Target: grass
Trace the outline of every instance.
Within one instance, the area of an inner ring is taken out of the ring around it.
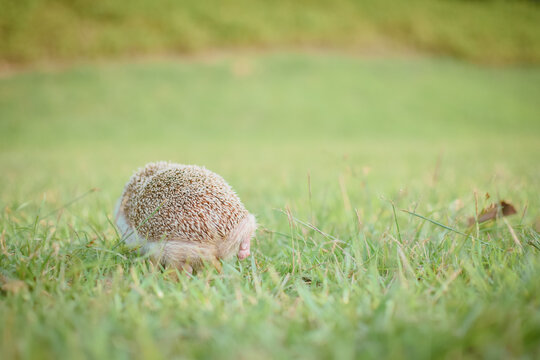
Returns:
[[[305,47],[359,50],[364,53],[385,53],[422,52],[440,54],[477,62],[503,64],[514,63],[540,63],[540,10],[536,2],[495,0],[479,1],[418,0],[403,2],[374,0],[264,1],[236,0],[225,3],[216,0],[206,1],[142,1],[111,0],[106,2],[59,0],[22,0],[18,1],[0,0],[0,59],[6,64],[26,64],[44,61],[70,61],[90,58],[129,57],[151,54],[179,54],[206,52],[217,49]]]
[[[0,234],[0,355],[1,359],[38,358],[414,358],[537,358],[540,354],[540,291],[539,178],[540,129],[538,105],[540,71],[535,68],[486,68],[440,59],[359,59],[333,54],[310,56],[292,53],[284,54],[226,56],[198,62],[161,62],[78,66],[56,71],[32,71],[0,79]],[[256,214],[260,225],[249,260],[225,262],[221,275],[209,267],[191,278],[154,270],[145,259],[121,244],[111,221],[113,204],[133,170],[147,162],[160,159],[202,164],[224,176],[235,187],[249,210]],[[466,219],[498,199],[513,203],[519,214],[469,229]]]

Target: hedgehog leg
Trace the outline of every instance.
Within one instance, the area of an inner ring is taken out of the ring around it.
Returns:
[[[238,257],[241,261],[246,258],[250,255],[250,243],[251,239],[254,235],[257,226],[255,218],[252,214],[249,214],[247,218],[244,222],[244,225],[240,235],[241,240],[238,252]]]
[[[182,267],[180,269],[186,273],[189,274],[193,274],[193,267],[191,265],[184,263],[184,264],[180,266]]]
[[[236,253],[241,261],[243,259],[250,255],[250,240],[253,236],[257,226],[254,215],[248,214],[229,234],[218,247],[218,253],[220,258],[227,258]]]
[[[158,266],[164,266],[168,268],[174,268],[178,269],[181,273],[185,273],[191,275],[194,271],[192,266],[186,263],[182,263],[176,264],[173,266],[172,264],[163,262],[163,259],[157,256],[152,256],[152,254],[149,258],[149,260],[153,267],[153,269],[158,268],[160,267]],[[178,281],[179,279],[180,278],[176,277],[175,273],[169,273],[170,279]]]
[[[238,254],[238,258],[241,260],[245,259],[246,258],[250,255],[250,237],[247,237],[241,242],[240,247]]]
[[[200,244],[186,241],[174,240],[169,240],[171,241],[149,242],[145,247],[145,251],[148,252],[152,261],[159,263],[165,266],[171,266],[188,273],[192,273],[194,269],[201,267],[205,260],[213,261],[215,256],[211,248]]]

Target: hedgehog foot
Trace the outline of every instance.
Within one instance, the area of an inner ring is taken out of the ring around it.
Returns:
[[[187,274],[192,275],[193,273],[193,267],[190,265],[186,263],[182,264],[181,264],[178,266],[177,267],[180,272],[183,272]]]
[[[242,260],[246,258],[250,255],[250,237],[248,237],[244,239],[240,245],[240,248],[238,253],[238,257],[241,261]]]
[[[204,260],[210,260],[214,258],[213,251],[210,247],[205,246],[198,243],[194,243],[186,241],[172,240],[167,241],[155,242],[149,242],[144,246],[143,250],[145,253],[149,253],[150,258],[157,263],[169,267],[174,267],[181,271],[191,274],[195,268],[195,270],[203,265]]]

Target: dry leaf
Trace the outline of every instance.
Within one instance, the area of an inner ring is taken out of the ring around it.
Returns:
[[[501,201],[502,212],[503,216],[507,216],[512,215],[517,213],[517,212],[513,205],[504,201]]]
[[[478,216],[478,223],[482,223],[491,220],[493,220],[500,216],[499,213],[499,206],[500,208],[500,212],[503,216],[507,216],[518,213],[517,212],[513,205],[504,201],[502,201],[498,204],[493,203],[486,208],[482,210]],[[468,220],[469,226],[475,225],[475,218],[471,216]]]

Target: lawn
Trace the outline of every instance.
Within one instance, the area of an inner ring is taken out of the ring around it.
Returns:
[[[69,61],[93,58],[129,58],[142,55],[204,53],[241,48],[274,49],[305,47],[309,48],[344,49],[366,53],[408,53],[413,52],[442,54],[479,63],[514,64],[540,64],[540,6],[533,0],[484,0],[480,1],[448,0],[410,0],[406,1],[378,0],[324,0],[308,1],[272,0],[230,0],[226,2],[218,0],[110,0],[103,2],[84,0],[0,0],[0,67],[43,62]]]
[[[0,81],[0,359],[249,358],[536,358],[540,357],[540,130],[540,69],[533,67],[486,68],[442,58],[411,57],[377,58],[332,53],[255,53],[182,59],[78,65],[6,74]],[[210,267],[191,277],[155,269],[135,251],[123,246],[111,222],[113,207],[132,171],[154,159],[204,165],[226,178],[260,223],[250,259],[224,262],[222,274]],[[516,206],[517,214],[469,227],[468,219],[502,199]]]

